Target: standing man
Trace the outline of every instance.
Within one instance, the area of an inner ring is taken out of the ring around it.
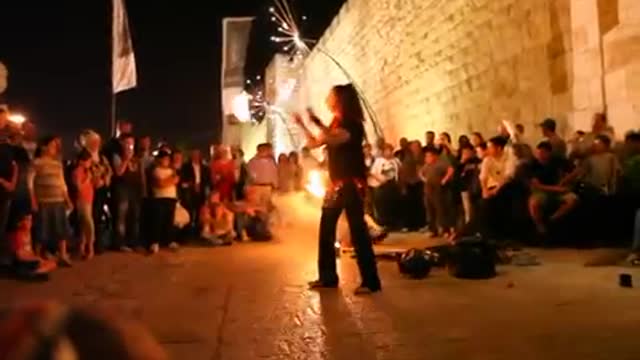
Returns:
[[[428,130],[425,134],[425,144],[423,147],[423,153],[426,153],[426,150],[431,147],[436,147],[436,142],[435,144],[436,136],[436,135],[434,131]]]
[[[271,205],[271,196],[278,183],[278,169],[273,154],[273,149],[272,145],[268,143],[258,145],[256,156],[250,160],[247,166],[248,168],[250,182],[250,186],[253,187],[259,200],[260,205],[269,209]]]
[[[120,137],[124,134],[132,134],[133,127],[131,123],[127,121],[122,120],[117,122],[117,127],[115,136],[110,139],[104,146],[102,150],[103,155],[109,160],[113,167],[113,159],[114,155],[121,153],[122,149],[121,150]]]
[[[115,248],[124,252],[129,252],[134,248],[141,245],[139,240],[141,210],[144,191],[146,185],[145,172],[139,158],[135,156],[135,140],[133,136],[129,134],[121,134],[120,141],[121,153],[114,155],[114,179],[112,183],[112,195],[115,201],[115,228],[116,232],[115,237],[116,243]]]
[[[333,87],[326,101],[334,119],[328,127],[309,110],[310,119],[322,132],[317,138],[306,126],[300,115],[295,116],[296,121],[305,133],[310,147],[326,146],[328,157],[328,170],[331,183],[325,196],[320,223],[318,268],[319,279],[308,284],[312,289],[337,288],[339,281],[336,266],[335,251],[336,229],[339,217],[345,210],[351,234],[351,239],[356,252],[357,261],[362,281],[361,285],[355,290],[356,294],[371,294],[381,290],[381,286],[372,245],[364,218],[364,199],[366,191],[367,172],[362,147],[365,138],[364,117],[358,94],[352,84]]]
[[[551,145],[552,149],[552,156],[558,159],[566,159],[567,155],[567,146],[565,140],[557,134],[556,129],[556,121],[550,118],[546,118],[540,125],[541,130],[544,137]]]
[[[196,149],[191,152],[189,161],[184,164],[181,172],[181,180],[184,196],[184,206],[189,213],[192,224],[192,230],[197,229],[199,209],[205,204],[206,195],[209,190],[210,183],[209,178],[210,173],[203,161],[201,151]]]

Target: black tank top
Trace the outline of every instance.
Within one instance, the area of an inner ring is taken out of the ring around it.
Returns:
[[[365,162],[363,147],[365,132],[363,123],[357,120],[350,121],[344,120],[337,122],[335,119],[331,126],[333,128],[341,128],[345,130],[351,135],[347,142],[334,146],[327,145],[328,155],[328,162],[329,176],[332,181],[341,181],[353,179],[365,180],[367,172]]]

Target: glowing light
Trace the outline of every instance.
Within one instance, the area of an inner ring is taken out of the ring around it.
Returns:
[[[239,121],[243,122],[247,122],[251,120],[251,113],[249,103],[251,96],[244,91],[242,93],[235,97],[232,104],[233,114]]]
[[[307,183],[306,188],[309,193],[318,198],[322,198],[326,195],[325,177],[322,171],[318,170],[311,170],[308,175]]]
[[[282,85],[278,87],[278,93],[276,102],[281,103],[287,101],[291,96],[294,90],[297,83],[296,79],[288,79],[287,82]]]
[[[25,116],[20,114],[13,114],[9,116],[9,120],[14,123],[17,124],[22,124],[27,120]]]

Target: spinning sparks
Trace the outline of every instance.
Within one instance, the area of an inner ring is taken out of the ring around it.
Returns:
[[[292,51],[294,54],[302,52],[308,52],[309,48],[306,43],[311,40],[304,39],[300,28],[296,22],[294,14],[287,0],[274,0],[275,6],[270,8],[271,20],[278,25],[277,30],[279,34],[278,36],[272,36],[271,41],[284,44],[283,50],[287,52]],[[301,20],[307,20],[304,15]]]

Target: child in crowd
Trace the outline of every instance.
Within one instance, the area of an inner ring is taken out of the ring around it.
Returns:
[[[151,241],[150,252],[153,254],[158,252],[161,245],[167,246],[172,250],[176,250],[180,247],[175,241],[175,234],[174,221],[177,202],[177,186],[179,182],[179,178],[175,171],[171,166],[171,156],[169,152],[164,151],[160,151],[156,157],[157,161],[152,173],[152,181],[153,197],[150,208],[149,241]]]
[[[24,211],[16,211],[12,220],[10,230],[7,235],[13,261],[13,267],[18,275],[31,276],[45,276],[57,268],[55,261],[44,260],[35,254],[32,248],[32,241],[31,234],[33,221],[31,213]]]
[[[453,236],[455,224],[455,217],[453,213],[453,201],[451,190],[450,183],[455,173],[454,169],[446,157],[440,156],[440,152],[435,146],[426,146],[425,163],[419,174],[425,185],[425,203],[429,220],[429,228],[432,235],[436,236],[441,235],[447,237]]]
[[[460,150],[460,164],[458,167],[458,176],[460,183],[460,191],[463,209],[464,219],[464,226],[470,223],[474,214],[478,207],[478,204],[481,199],[481,189],[479,181],[479,169],[481,161],[476,155],[473,146],[469,144],[466,144]]]
[[[213,190],[210,195],[208,203],[202,207],[200,217],[201,237],[212,245],[216,246],[227,245],[231,245],[234,233],[234,215],[221,201],[220,194],[217,190]]]
[[[77,191],[75,202],[77,215],[81,234],[80,253],[83,258],[88,260],[94,257],[94,252],[95,228],[92,214],[94,191],[93,181],[90,170],[92,159],[91,153],[86,150],[82,150],[79,154],[77,160],[77,165],[73,173],[73,181]]]
[[[67,210],[71,209],[73,205],[70,199],[64,177],[63,165],[59,158],[60,154],[59,141],[57,137],[47,137],[40,143],[40,156],[34,160],[28,178],[29,189],[32,201],[32,209],[38,213],[37,221],[39,233],[37,238],[45,253],[48,253],[49,246],[52,242],[57,245],[59,265],[70,267],[72,263],[67,251],[67,241],[69,234],[67,216]]]

